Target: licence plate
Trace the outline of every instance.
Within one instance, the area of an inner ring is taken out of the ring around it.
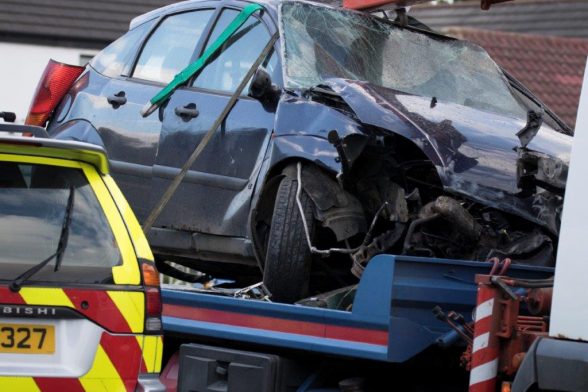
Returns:
[[[15,324],[4,324],[0,323],[0,353],[36,354],[51,354],[55,352],[55,327],[51,325]]]

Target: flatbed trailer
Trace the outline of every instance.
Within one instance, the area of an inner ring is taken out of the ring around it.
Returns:
[[[477,286],[474,279],[477,274],[488,274],[494,266],[490,263],[385,255],[380,255],[371,260],[358,285],[304,301],[304,305],[289,305],[257,300],[221,296],[182,286],[164,286],[162,290],[163,312],[163,323],[169,350],[174,351],[181,346],[180,353],[171,360],[162,376],[168,387],[179,377],[178,390],[187,391],[326,390],[327,385],[316,384],[318,370],[311,367],[304,372],[294,372],[301,383],[297,385],[291,380],[284,384],[285,375],[280,373],[285,366],[272,365],[257,373],[251,372],[252,381],[240,374],[237,388],[234,380],[230,380],[231,367],[249,367],[259,363],[258,355],[267,356],[269,363],[278,363],[285,359],[291,364],[303,365],[312,358],[320,363],[336,363],[338,359],[352,361],[355,368],[348,376],[358,376],[363,364],[407,364],[419,357],[426,358],[429,352],[437,347],[449,348],[454,345],[464,349],[459,333],[434,314],[433,309],[451,311],[464,316],[465,322],[470,322],[476,304]],[[553,269],[514,265],[509,269],[509,276],[526,279],[542,279],[553,275]],[[202,371],[203,361],[215,369],[208,372]],[[259,379],[269,380],[260,388]]]

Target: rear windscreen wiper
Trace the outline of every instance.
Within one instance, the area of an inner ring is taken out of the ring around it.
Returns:
[[[67,246],[69,235],[69,230],[71,222],[71,216],[74,204],[74,200],[75,190],[73,186],[70,186],[67,204],[63,219],[61,231],[56,252],[38,264],[37,264],[24,272],[13,280],[9,286],[11,291],[16,292],[20,291],[21,288],[24,283],[48,264],[52,259],[56,259],[54,270],[54,272],[59,270]]]

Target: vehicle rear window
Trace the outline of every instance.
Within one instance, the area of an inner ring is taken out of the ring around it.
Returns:
[[[170,16],[165,19],[147,41],[143,48],[134,70],[133,78],[165,83],[171,82],[177,73],[186,67],[190,62],[202,34],[215,10],[199,10]]]
[[[127,75],[130,71],[134,57],[138,50],[140,44],[145,36],[151,29],[156,20],[151,20],[131,30],[104,49],[91,60],[90,66],[103,75],[114,78],[123,75]]]
[[[25,271],[55,253],[57,249],[70,193],[74,192],[69,237],[60,269],[54,273],[55,258],[28,282],[91,283],[113,283],[112,267],[121,264],[121,258],[116,241],[97,198],[82,170],[78,169],[41,165],[17,163],[0,161],[0,276],[5,280],[12,280]]]

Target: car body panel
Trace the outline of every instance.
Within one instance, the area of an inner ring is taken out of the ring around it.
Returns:
[[[554,233],[558,232],[561,200],[555,200],[552,194],[534,195],[522,199],[518,194],[521,190],[518,183],[517,170],[520,155],[517,150],[522,144],[516,134],[526,126],[525,121],[456,104],[437,102],[431,105],[431,99],[399,92],[359,82],[338,79],[327,82],[350,106],[362,122],[406,137],[419,147],[435,165],[443,185],[450,191],[466,195],[475,200],[518,215],[544,226]],[[558,159],[568,166],[572,138],[556,131],[544,123],[527,148]]]
[[[151,172],[155,159],[161,124],[156,115],[143,120],[140,114],[140,110],[146,101],[161,89],[160,85],[147,82],[130,81],[126,78],[118,79],[106,77],[89,68],[74,85],[69,93],[72,101],[71,108],[61,108],[58,116],[63,116],[63,120],[48,127],[50,135],[54,138],[68,140],[74,139],[103,146],[107,150],[114,177],[128,200],[134,207],[139,219],[144,219],[151,208],[150,199],[144,196],[150,192]],[[116,94],[124,91],[127,103],[115,109],[107,100],[108,96]],[[60,111],[68,112],[65,116]]]
[[[52,132],[52,137],[58,140],[70,140],[79,141],[96,145],[104,148],[104,144],[98,132],[90,122],[86,120],[72,120],[62,125]]]
[[[103,179],[110,193],[113,198],[122,217],[125,222],[135,249],[136,254],[138,259],[141,259],[153,261],[154,257],[150,247],[136,216],[119,188],[116,184],[113,178],[109,176],[105,176]]]
[[[302,97],[285,97],[280,100],[276,113],[275,128],[272,141],[269,147],[267,158],[269,162],[268,171],[277,166],[281,166],[283,162],[294,159],[302,159],[312,162],[334,174],[341,172],[341,165],[337,151],[328,141],[328,133],[332,130],[337,130],[341,138],[353,134],[361,134],[363,129],[361,124],[348,116],[334,109]]]
[[[59,141],[48,139],[41,141],[32,141],[28,143],[24,143],[20,140],[13,138],[3,138],[0,142],[0,153],[27,156],[32,158],[27,161],[35,163],[32,157],[60,159],[64,160],[79,161],[91,165],[101,173],[107,176],[110,172],[109,163],[103,149],[88,143],[78,143],[74,142],[62,143]]]
[[[106,333],[102,333],[99,344],[92,359],[92,368],[80,378],[50,377],[45,376],[27,377],[0,377],[0,387],[5,391],[50,392],[56,391],[121,392],[134,391],[137,383],[137,378],[140,372],[159,373],[162,351],[162,337],[143,336],[141,340],[132,335],[124,336],[114,336]]]
[[[143,119],[140,112],[146,101],[159,92],[161,87],[154,84],[114,79],[110,79],[105,87],[101,98],[105,101],[106,105],[97,111],[94,123],[112,162],[113,175],[131,204],[135,206],[139,219],[144,219],[153,205],[150,198],[144,196],[150,192],[151,178],[152,174],[151,170],[155,162],[161,125],[156,115]],[[106,103],[106,96],[124,92],[128,102],[116,109]]]
[[[237,103],[221,128],[213,137],[201,156],[188,172],[185,180],[174,197],[179,203],[169,205],[158,220],[156,225],[206,233],[239,237],[245,237],[252,189],[249,185],[254,183],[273,130],[274,115],[264,109],[261,103],[255,100],[244,98]],[[210,128],[230,98],[227,94],[210,93],[179,90],[170,99],[164,118],[156,165],[154,171],[153,195],[159,200],[164,191]],[[193,102],[201,113],[198,117],[186,122],[172,112],[175,107],[184,106]]]
[[[145,335],[145,297],[138,261],[153,262],[153,256],[137,221],[122,194],[108,173],[108,163],[103,150],[81,143],[28,138],[0,137],[0,161],[46,165],[82,170],[102,209],[121,253],[121,264],[112,268],[114,284],[87,284],[65,283],[57,285],[27,282],[18,293],[11,291],[5,283],[0,284],[0,325],[53,325],[55,329],[55,353],[45,355],[0,353],[0,390],[42,391],[82,390],[93,391],[134,391],[140,373],[155,373],[160,371],[163,344],[161,335]]]

